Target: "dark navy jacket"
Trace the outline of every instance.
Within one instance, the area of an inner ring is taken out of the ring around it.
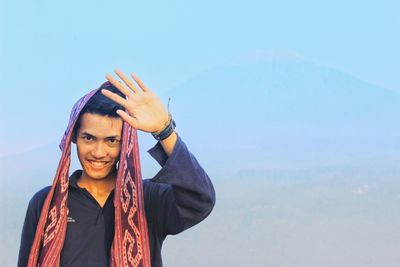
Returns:
[[[143,180],[144,201],[149,235],[151,262],[153,267],[162,267],[161,251],[162,243],[167,235],[179,233],[203,220],[211,211],[215,202],[215,191],[208,176],[179,137],[170,158],[165,153],[160,143],[156,144],[149,152],[158,162],[163,167],[154,178]],[[76,182],[82,171],[76,171],[70,176],[68,203],[69,212],[66,236],[60,262],[62,266],[109,267],[110,251],[114,233],[114,216],[113,191],[102,208],[86,189],[78,187]],[[18,261],[18,267],[26,266],[33,241],[42,206],[50,189],[49,185],[36,193],[30,200],[23,228]]]

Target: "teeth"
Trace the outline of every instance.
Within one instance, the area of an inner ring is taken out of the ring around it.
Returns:
[[[90,161],[91,165],[95,167],[102,167],[107,164],[105,163],[107,162],[100,162],[94,161]]]

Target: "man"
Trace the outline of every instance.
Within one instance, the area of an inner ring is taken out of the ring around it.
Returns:
[[[108,82],[78,101],[71,114],[70,123],[61,144],[63,154],[52,186],[44,188],[35,194],[29,204],[22,233],[18,266],[151,266],[155,267],[162,266],[161,247],[166,235],[177,234],[203,220],[211,211],[215,202],[215,192],[208,176],[174,130],[175,124],[156,95],[136,76],[132,75],[133,82],[117,69],[116,73],[123,82],[118,81],[110,75],[107,76]],[[152,180],[141,180],[136,135],[136,130],[152,133],[159,142],[149,152],[163,167]],[[70,159],[70,140],[76,144],[78,157],[83,169],[75,171],[68,179],[68,171]]]

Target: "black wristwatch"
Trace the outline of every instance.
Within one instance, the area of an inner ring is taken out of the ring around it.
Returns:
[[[152,134],[155,139],[159,141],[163,140],[167,138],[173,133],[176,126],[176,124],[174,120],[172,118],[170,114],[170,119],[168,124],[161,132],[157,132],[153,133]]]

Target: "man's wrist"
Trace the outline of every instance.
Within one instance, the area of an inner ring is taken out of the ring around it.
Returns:
[[[156,132],[152,132],[153,137],[157,140],[159,141],[163,140],[167,138],[173,133],[176,126],[176,124],[171,115],[169,115],[169,119],[162,131]]]

